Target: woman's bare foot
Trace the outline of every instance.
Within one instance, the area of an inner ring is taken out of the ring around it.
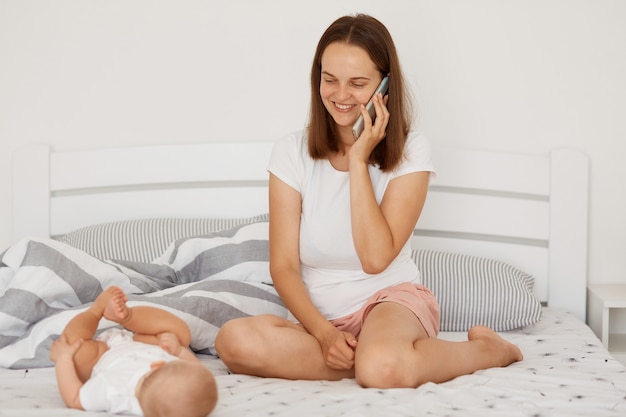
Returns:
[[[505,367],[512,363],[523,360],[523,356],[521,351],[518,347],[499,336],[495,331],[488,327],[484,326],[473,326],[468,333],[468,341],[483,341],[485,344],[485,349],[490,350],[490,355],[494,361],[494,366]]]

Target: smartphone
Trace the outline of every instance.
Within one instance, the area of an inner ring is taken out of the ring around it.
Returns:
[[[363,131],[364,127],[364,122],[363,117],[361,114],[353,126],[352,131],[355,141],[357,140]],[[387,76],[384,77],[372,96],[373,97],[381,93],[384,97],[388,90],[388,84],[389,80]],[[372,122],[374,122],[376,116],[375,109],[371,97],[366,106],[366,109],[372,119]]]

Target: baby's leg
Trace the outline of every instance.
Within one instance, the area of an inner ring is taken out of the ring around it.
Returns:
[[[111,315],[110,311],[117,311],[120,301],[124,302],[126,298],[122,290],[117,287],[109,287],[101,293],[87,310],[76,315],[66,326],[63,332],[67,338],[68,343],[73,343],[79,339],[85,340],[74,356],[74,362],[79,378],[84,382],[90,377],[92,368],[101,356],[108,349],[106,344],[93,339],[98,327],[100,320],[106,313]]]
[[[141,342],[158,345],[160,336],[166,333],[174,335],[178,340],[179,344],[184,347],[188,346],[191,340],[190,332],[187,325],[183,320],[163,309],[147,306],[138,306],[129,308],[126,304],[127,297],[116,294],[108,303],[103,310],[103,314],[106,319],[113,321],[123,326],[134,333],[134,339]]]
[[[79,339],[87,340],[93,338],[97,330],[101,318],[111,314],[111,311],[117,311],[121,299],[122,305],[126,298],[122,290],[117,287],[112,286],[107,288],[101,293],[87,310],[76,315],[65,327],[64,332],[70,344]]]
[[[191,341],[191,335],[190,330],[186,322],[175,315],[163,309],[147,306],[136,306],[128,309],[128,313],[124,320],[117,322],[135,333],[135,340],[146,343],[159,345],[159,335],[166,333],[174,333],[182,346],[187,347]]]
[[[109,300],[105,306],[102,313],[103,317],[107,319],[123,325],[128,319],[130,314],[130,309],[126,306],[127,297],[120,288],[114,287],[108,287],[113,288],[114,296],[111,298]]]

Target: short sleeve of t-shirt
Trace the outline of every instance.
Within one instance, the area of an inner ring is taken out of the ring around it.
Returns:
[[[303,168],[304,161],[310,159],[307,155],[303,155],[302,152],[309,152],[304,146],[306,142],[302,139],[303,132],[297,132],[284,137],[278,140],[274,145],[267,170],[273,174],[295,190],[300,191],[303,183],[305,170]]]
[[[424,135],[416,132],[412,132],[407,141],[405,155],[404,155],[406,159],[401,163],[397,169],[392,172],[390,180],[391,179],[414,172],[423,171],[430,171],[430,178],[429,182],[432,183],[436,177],[435,169],[431,159],[431,153],[430,144]]]

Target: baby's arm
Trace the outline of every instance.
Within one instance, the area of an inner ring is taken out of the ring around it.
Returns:
[[[79,396],[80,389],[83,385],[78,376],[74,363],[74,355],[81,345],[83,341],[80,339],[73,343],[69,344],[66,336],[63,334],[51,345],[50,358],[55,364],[55,372],[59,391],[61,396],[67,407],[72,408],[83,409]]]

